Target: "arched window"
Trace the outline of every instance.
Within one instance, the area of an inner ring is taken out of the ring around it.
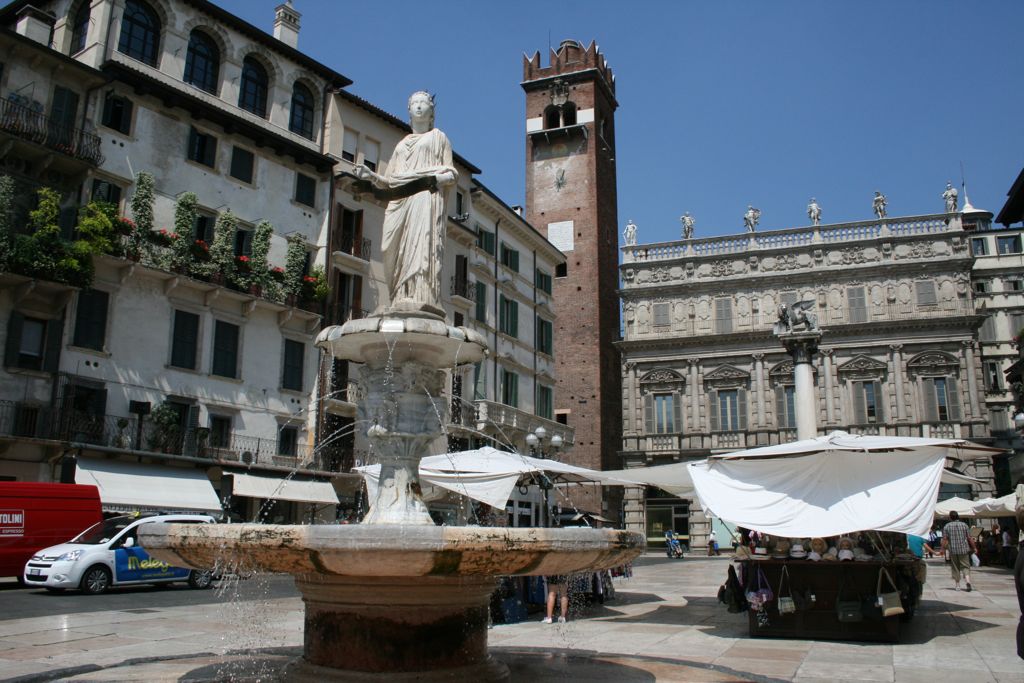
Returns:
[[[91,0],[82,0],[78,10],[74,16],[72,28],[72,35],[69,55],[73,55],[79,52],[85,48],[90,17]]]
[[[559,108],[554,105],[549,105],[544,112],[544,129],[550,129],[559,128],[561,125]]]
[[[576,124],[577,120],[577,112],[576,105],[571,102],[566,102],[563,106],[563,126],[571,126]]]
[[[269,79],[266,70],[258,61],[250,57],[246,57],[243,62],[242,78],[238,106],[261,117],[266,118],[266,110]]]
[[[305,86],[297,81],[293,88],[289,126],[290,130],[307,138],[313,139],[314,100],[311,91]]]
[[[217,92],[219,68],[219,50],[213,40],[203,32],[194,29],[190,36],[183,77],[184,81],[213,94]]]
[[[160,31],[160,21],[155,12],[145,3],[140,0],[127,0],[122,19],[118,51],[152,66],[157,66]]]

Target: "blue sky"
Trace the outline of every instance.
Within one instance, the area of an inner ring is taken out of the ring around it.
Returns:
[[[1024,162],[1024,89],[1020,86],[1024,54],[1019,45],[1024,1],[951,2],[930,0],[831,2],[614,2],[602,0],[381,2],[345,0],[294,0],[303,17],[299,48],[356,81],[349,90],[404,118],[405,100],[413,90],[427,88],[438,95],[438,121],[460,153],[485,171],[479,178],[511,205],[524,202],[524,98],[520,86],[522,53],[542,51],[566,38],[597,42],[616,75],[619,107],[616,117],[620,228],[633,218],[642,243],[678,239],[684,209],[696,216],[696,237],[742,232],[742,214],[749,203],[762,209],[761,230],[807,225],[806,204],[813,194],[827,222],[870,219],[873,190],[887,194],[890,216],[940,212],[945,181],[960,185],[960,163],[964,163],[972,204],[997,212]],[[269,32],[278,0],[217,0],[220,5]]]

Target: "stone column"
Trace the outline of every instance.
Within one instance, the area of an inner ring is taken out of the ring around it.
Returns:
[[[906,410],[906,404],[904,388],[904,373],[902,359],[902,344],[890,344],[890,348],[894,379],[894,383],[896,395],[896,408],[897,420],[901,422],[906,421],[907,417]]]
[[[628,393],[626,404],[628,408],[624,429],[627,434],[635,434],[639,432],[637,428],[637,417],[638,409],[642,410],[638,403],[638,398],[636,376],[636,364],[633,360],[625,362],[626,378],[626,389]]]
[[[757,413],[757,419],[756,423],[758,427],[765,427],[767,423],[765,396],[764,359],[766,354],[758,352],[751,355],[754,361],[754,378],[756,395]]]
[[[691,433],[703,432],[700,417],[700,403],[701,395],[699,377],[699,358],[688,358],[689,370],[690,397],[691,401]]]
[[[826,404],[826,420],[829,425],[834,425],[836,422],[835,415],[832,374],[833,372],[833,359],[835,351],[833,348],[829,348],[820,350],[823,358],[824,387]]]
[[[810,439],[817,436],[817,416],[818,404],[815,398],[814,376],[812,364],[812,360],[821,338],[821,331],[815,331],[781,334],[780,339],[794,361],[795,408],[798,440]]]
[[[969,401],[970,415],[971,419],[980,417],[981,413],[978,398],[977,374],[975,370],[975,344],[974,340],[964,340],[962,343],[963,353],[962,364],[966,365],[967,387],[969,394]]]

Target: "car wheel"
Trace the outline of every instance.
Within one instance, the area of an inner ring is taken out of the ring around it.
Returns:
[[[111,573],[107,567],[100,565],[95,565],[86,570],[81,581],[81,589],[86,593],[95,595],[104,593],[110,587],[111,581]]]
[[[208,570],[192,570],[189,575],[188,582],[189,586],[196,589],[206,589],[212,587],[213,577],[212,572]]]

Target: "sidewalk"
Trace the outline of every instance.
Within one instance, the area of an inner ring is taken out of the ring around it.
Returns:
[[[899,644],[862,644],[747,638],[747,616],[730,614],[714,598],[725,576],[728,558],[694,558],[673,561],[652,552],[638,562],[632,579],[616,579],[616,600],[584,608],[566,624],[542,625],[540,613],[529,623],[495,626],[489,633],[492,655],[509,663],[516,681],[758,680],[828,681],[849,680],[956,682],[1024,681],[1024,662],[1015,655],[1015,630],[1019,614],[1010,572],[987,567],[975,571],[975,592],[954,592],[946,564],[932,559],[922,604]],[[198,669],[221,671],[234,660],[238,678],[253,678],[260,667],[270,670],[300,650],[302,639],[302,603],[298,597],[256,602],[232,600],[229,586],[221,603],[154,610],[141,605],[138,609],[41,617],[0,621],[0,678],[31,680],[174,680]],[[225,657],[224,653],[258,649],[264,657]],[[131,660],[143,660],[131,667],[107,668]]]

